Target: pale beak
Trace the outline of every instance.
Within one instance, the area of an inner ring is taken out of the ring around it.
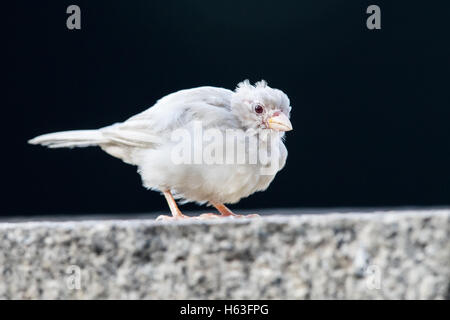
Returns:
[[[277,112],[272,117],[268,119],[268,127],[271,129],[279,131],[289,131],[293,129],[291,122],[285,114],[281,112]]]

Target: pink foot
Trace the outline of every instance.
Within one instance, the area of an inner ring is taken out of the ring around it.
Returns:
[[[175,221],[189,219],[196,219],[199,217],[191,217],[184,215],[175,216],[161,215],[156,218],[156,221]]]
[[[205,218],[203,219],[218,218],[256,218],[260,218],[260,215],[256,214],[242,215],[237,214],[221,215],[210,213],[206,213],[199,216],[200,219]]]

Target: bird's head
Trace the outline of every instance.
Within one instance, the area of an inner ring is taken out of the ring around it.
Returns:
[[[246,129],[266,129],[284,132],[292,130],[292,125],[289,119],[291,110],[289,98],[280,90],[269,87],[266,81],[263,80],[252,85],[246,80],[238,84],[232,98],[231,105],[232,111],[241,122]]]

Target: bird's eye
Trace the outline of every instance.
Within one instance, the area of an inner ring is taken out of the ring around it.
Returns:
[[[261,113],[265,110],[264,109],[262,105],[259,104],[255,106],[255,112],[260,114]]]

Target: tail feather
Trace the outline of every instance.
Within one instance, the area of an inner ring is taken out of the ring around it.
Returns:
[[[51,133],[38,136],[28,141],[28,143],[33,144],[38,144],[46,146],[50,148],[65,148],[82,147],[95,146],[107,142],[107,139],[103,135],[101,131],[97,130],[76,130],[72,131],[67,131]]]

